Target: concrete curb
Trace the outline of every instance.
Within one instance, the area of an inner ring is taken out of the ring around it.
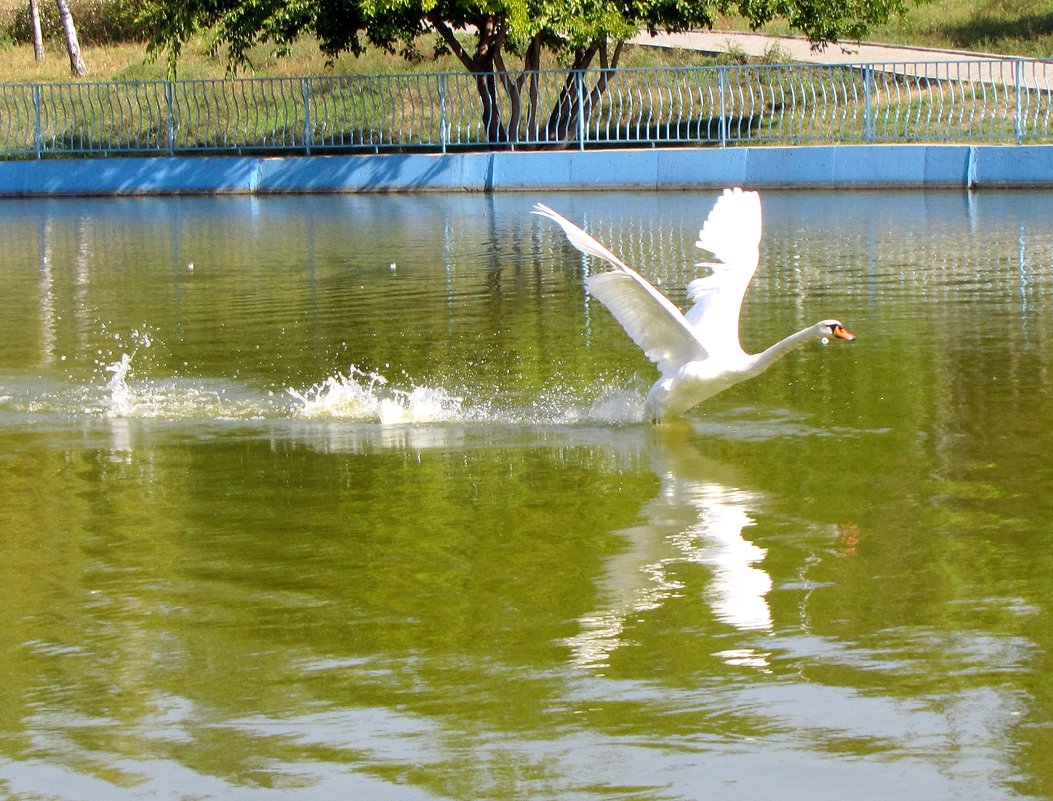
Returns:
[[[1017,146],[977,145],[844,145],[838,146],[698,148],[392,155],[271,157],[164,157],[0,162],[0,197],[100,196],[203,194],[253,194],[460,191],[554,191],[608,189],[648,190],[705,188],[726,186],[828,188],[1030,188],[1053,187],[1053,145]]]

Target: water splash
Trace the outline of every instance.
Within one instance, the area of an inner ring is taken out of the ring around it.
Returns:
[[[439,387],[418,386],[404,389],[389,386],[388,380],[380,374],[361,370],[352,365],[347,374],[337,374],[303,391],[287,388],[286,393],[300,403],[298,415],[310,418],[346,418],[356,420],[379,422],[383,424],[442,422],[466,419],[463,399]]]
[[[95,413],[111,419],[131,418],[177,420],[232,420],[257,419],[274,416],[276,409],[272,396],[228,381],[177,377],[162,379],[137,378],[134,374],[136,368],[153,368],[149,354],[153,339],[148,330],[131,332],[131,349],[120,353],[115,362],[101,352],[96,362],[97,375],[108,375],[99,397],[98,386],[87,388],[80,396],[80,410]],[[120,347],[123,338],[114,336]]]
[[[124,353],[117,362],[105,366],[105,370],[113,374],[106,385],[108,393],[108,407],[106,413],[107,417],[127,417],[133,414],[137,405],[135,396],[128,383],[128,377],[134,352],[130,354]]]
[[[591,421],[613,424],[638,423],[645,421],[645,414],[644,395],[640,391],[616,386],[611,386],[604,389],[590,407],[587,418]]]
[[[588,387],[586,391],[563,384],[534,393],[525,403],[521,394],[493,388],[488,393],[477,389],[455,394],[443,386],[412,385],[407,388],[394,387],[385,376],[351,366],[347,374],[336,374],[304,390],[287,388],[286,393],[297,402],[297,416],[315,419],[346,419],[387,425],[444,422],[489,422],[505,424],[567,424],[590,423],[616,424],[637,423],[643,419],[643,397],[638,391],[619,386]]]
[[[513,425],[619,425],[639,423],[643,418],[643,396],[640,388],[612,379],[583,383],[580,376],[555,375],[542,389],[495,385],[478,386],[460,379],[442,377],[418,384],[408,377],[398,380],[352,366],[308,387],[261,387],[231,379],[163,374],[172,358],[162,339],[146,326],[121,335],[102,328],[104,344],[94,354],[92,368],[86,382],[73,366],[64,381],[50,383],[39,377],[22,385],[7,380],[0,388],[0,412],[18,414],[103,417],[110,420],[145,419],[176,421],[288,420],[369,422],[386,426],[453,423]]]
[[[131,418],[177,420],[241,420],[273,417],[277,411],[272,399],[261,393],[256,393],[232,383],[216,380],[170,378],[162,380],[133,379],[133,371],[135,352],[122,354],[118,360],[103,367],[110,374],[105,389],[95,408],[101,415],[111,419]],[[89,402],[84,402],[84,409],[91,412],[94,406]]]
[[[105,395],[102,400],[104,416],[114,418],[135,416],[141,404],[136,392],[129,382],[133,359],[141,348],[149,350],[153,343],[153,338],[148,328],[136,329],[129,334],[131,352],[122,352],[116,362],[107,362],[110,357],[100,350],[95,364],[102,372],[111,374],[105,385]],[[115,333],[111,335],[103,324],[102,328],[104,336],[111,336],[119,348],[123,348],[122,335]]]

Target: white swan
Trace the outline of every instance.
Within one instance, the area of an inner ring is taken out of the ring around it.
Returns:
[[[648,358],[656,364],[661,376],[648,393],[645,412],[655,421],[680,414],[733,385],[760,374],[774,362],[808,341],[832,338],[850,341],[856,338],[837,320],[824,320],[791,335],[758,354],[746,354],[739,341],[739,315],[743,298],[758,265],[761,230],[761,204],[757,192],[725,188],[702,226],[696,246],[714,255],[718,261],[698,264],[713,269],[711,274],[691,282],[686,289],[694,305],[684,314],[654,286],[586,232],[545,205],[537,203],[533,212],[559,223],[574,248],[609,262],[615,269],[588,277],[587,289],[607,307]]]

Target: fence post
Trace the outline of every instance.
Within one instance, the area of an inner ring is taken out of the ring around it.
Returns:
[[[303,135],[305,155],[310,155],[313,142],[313,138],[310,108],[310,78],[303,78],[301,83],[302,91],[301,91],[304,110]]]
[[[445,73],[440,73],[438,77],[438,87],[440,111],[440,127],[439,136],[441,153],[445,154],[447,150],[448,135],[447,134],[447,117],[446,96],[447,82]]]
[[[175,143],[174,97],[174,87],[172,81],[166,81],[164,85],[164,90],[166,109],[166,138],[167,148],[169,155],[174,155]]]
[[[35,83],[32,87],[32,97],[34,112],[34,150],[37,159],[42,159],[43,144],[41,114],[41,86]]]
[[[724,148],[727,144],[727,130],[728,128],[726,116],[726,83],[727,67],[718,67],[718,83],[720,104],[719,113],[719,135],[720,147]]]
[[[576,75],[577,90],[578,120],[577,124],[578,134],[579,150],[585,150],[585,137],[586,129],[584,113],[584,70],[579,70]]]
[[[1023,115],[1022,111],[1023,95],[1022,91],[1023,75],[1023,61],[1017,58],[1014,62],[1015,102],[1015,114],[1014,125],[1017,145],[1022,144],[1024,134],[1023,127]]]
[[[871,93],[872,73],[872,68],[870,64],[866,64],[863,68],[864,90],[864,112],[863,129],[864,139],[868,144],[872,142],[873,136],[872,101]]]

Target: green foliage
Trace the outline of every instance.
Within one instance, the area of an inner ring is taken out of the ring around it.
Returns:
[[[760,60],[763,64],[782,64],[791,63],[792,59],[790,55],[784,47],[777,41],[773,41],[765,50],[763,55]]]
[[[441,49],[453,54],[464,68],[475,75],[487,142],[512,144],[523,131],[530,142],[565,143],[572,138],[582,115],[587,119],[603,95],[612,71],[618,66],[625,41],[642,29],[655,33],[711,27],[718,14],[737,9],[754,26],[782,16],[818,44],[861,35],[868,26],[900,8],[907,0],[678,0],[149,0],[144,20],[151,33],[151,53],[167,53],[170,72],[174,74],[182,46],[202,30],[211,31],[211,53],[224,48],[232,72],[248,64],[250,50],[264,43],[283,53],[300,35],[313,36],[330,59],[346,51],[359,56],[369,45],[413,59],[421,57],[418,44],[430,31],[442,38]],[[542,109],[535,82],[546,58],[560,68],[572,70],[553,104]],[[584,81],[578,77],[597,66],[601,70]]]
[[[706,2],[679,0],[150,0],[145,15],[153,52],[165,52],[174,68],[181,46],[203,29],[211,32],[214,50],[225,49],[233,70],[245,65],[247,51],[265,42],[280,51],[303,34],[315,37],[324,53],[332,57],[346,52],[358,55],[369,46],[419,59],[418,41],[427,30],[437,31],[443,38],[443,46],[472,71],[505,71],[508,57],[516,57],[526,69],[539,69],[544,51],[562,65],[586,68],[609,47],[644,29],[652,32],[711,27],[718,13],[737,13],[756,27],[778,17],[819,44],[858,37],[905,6],[907,0],[717,0]],[[470,31],[476,38],[471,46],[462,45],[456,34]]]
[[[713,60],[714,64],[725,66],[728,65],[745,65],[749,63],[750,59],[746,51],[739,46],[733,44],[728,46],[725,52],[716,55]]]
[[[144,41],[147,37],[139,18],[143,3],[133,0],[69,0],[70,9],[77,26],[78,37],[83,45],[99,45],[133,41]],[[16,7],[7,9],[0,17],[0,39],[7,38],[15,44],[28,44],[32,42],[32,31],[28,3],[21,3]],[[64,38],[55,3],[42,0],[38,4],[42,36],[46,40],[60,41]]]
[[[829,43],[862,39],[876,25],[907,9],[908,0],[718,0],[720,13],[740,13],[755,29],[775,19],[785,19],[791,29],[808,37],[817,48]]]

